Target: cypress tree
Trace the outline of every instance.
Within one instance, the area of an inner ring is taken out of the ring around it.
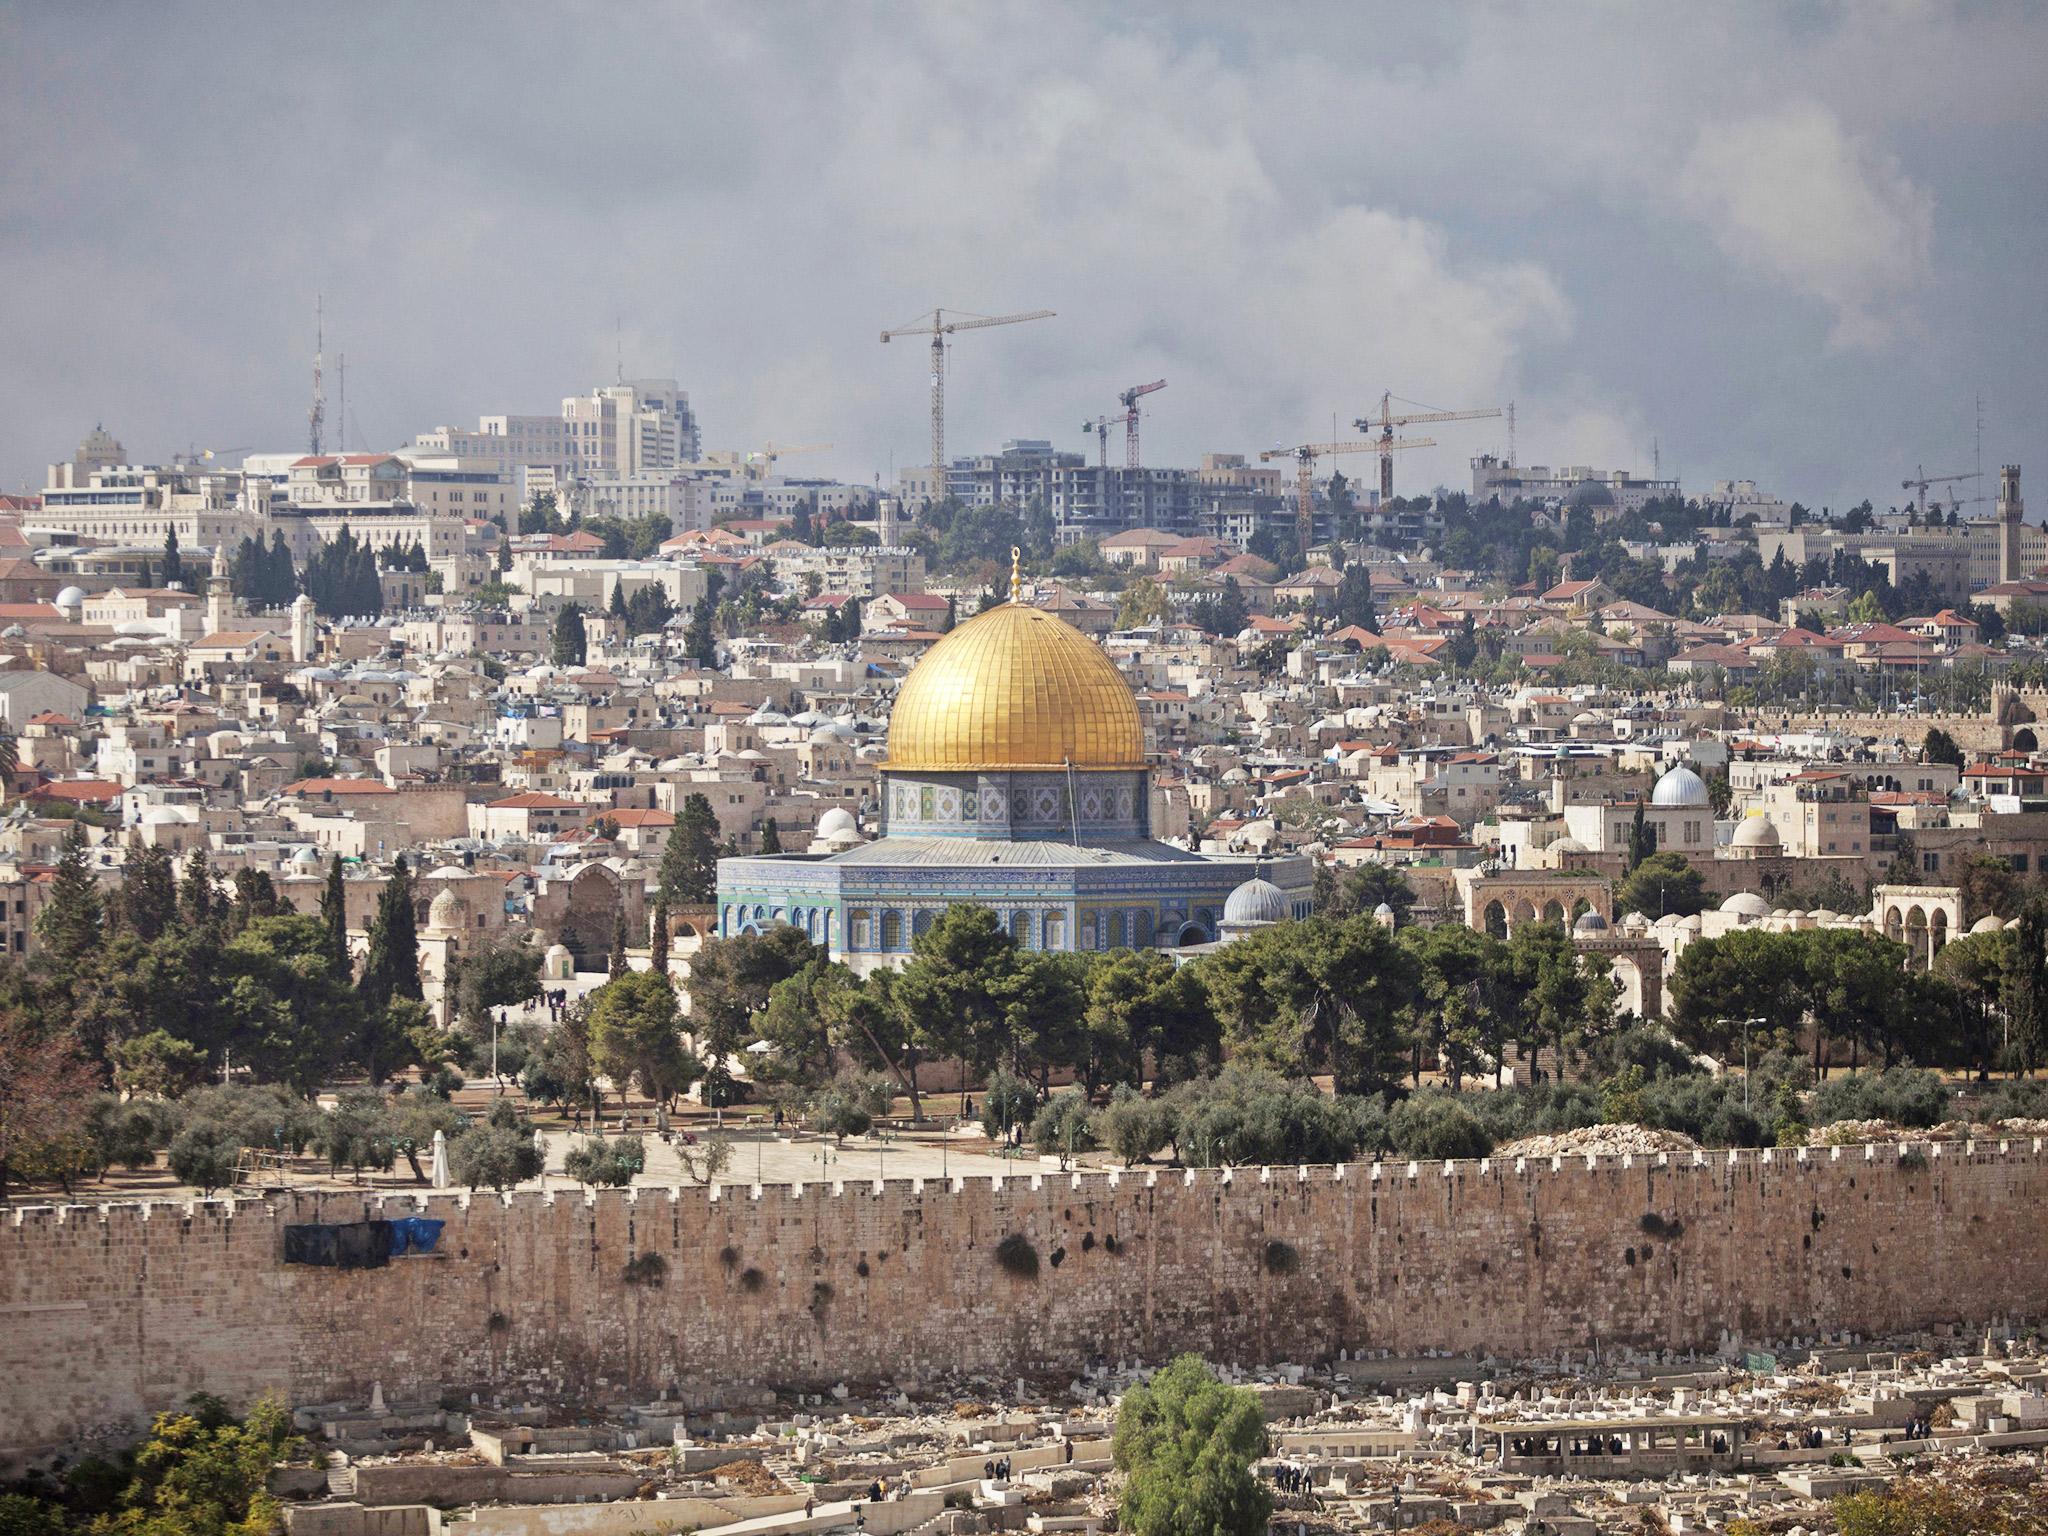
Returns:
[[[178,912],[178,891],[170,857],[161,847],[146,847],[131,833],[119,899],[122,918],[126,926],[145,942],[153,942],[177,921]]]
[[[552,635],[551,658],[556,667],[579,667],[584,664],[587,653],[587,636],[583,623],[583,610],[579,604],[572,602],[566,605],[557,616]]]
[[[179,891],[180,912],[185,921],[196,928],[211,922],[218,912],[216,890],[205,848],[194,849],[187,859],[185,875]]]
[[[763,855],[780,855],[783,851],[777,824],[774,818],[770,817],[765,823],[760,850]]]
[[[708,799],[699,792],[687,796],[666,844],[659,872],[659,887],[662,897],[686,905],[708,904],[716,897],[717,819]]]
[[[628,930],[622,903],[616,914],[614,932],[608,962],[608,978],[615,981],[629,971],[628,950]]]
[[[652,910],[649,933],[649,948],[654,974],[666,975],[670,945],[670,911],[667,895],[658,893]]]
[[[46,904],[36,917],[37,930],[47,951],[62,964],[73,964],[96,952],[105,935],[105,913],[100,890],[88,862],[86,833],[83,824],[75,821],[67,831]]]
[[[423,999],[417,944],[417,926],[413,903],[413,881],[403,855],[395,859],[393,872],[382,891],[369,934],[369,948],[360,989],[366,1009],[381,1014],[395,998]]]
[[[166,586],[181,583],[184,577],[178,539],[174,528],[167,531],[164,550],[163,565],[163,579]]]
[[[335,975],[345,980],[353,976],[347,941],[346,900],[342,858],[336,853],[331,859],[320,905],[320,916],[323,927],[323,946]]]

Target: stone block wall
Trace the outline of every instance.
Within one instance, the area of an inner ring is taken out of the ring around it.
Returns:
[[[1074,1176],[564,1194],[372,1196],[329,1191],[234,1201],[25,1209],[0,1217],[0,1466],[131,1425],[203,1388],[241,1403],[272,1389],[296,1401],[437,1396],[447,1389],[592,1400],[706,1395],[719,1386],[933,1381],[952,1372],[1069,1377],[1092,1361],[1160,1360],[1185,1349],[1240,1362],[1323,1360],[1340,1350],[1443,1348],[1524,1359],[1594,1345],[1713,1346],[1727,1330],[1753,1341],[1847,1329],[1869,1334],[2048,1312],[2048,1142],[1930,1146],[1924,1167],[1901,1162],[1898,1147]],[[283,1264],[285,1225],[417,1212],[445,1220],[439,1254],[352,1273]],[[997,1262],[996,1247],[1013,1234],[1031,1245],[1039,1270],[1021,1279]]]

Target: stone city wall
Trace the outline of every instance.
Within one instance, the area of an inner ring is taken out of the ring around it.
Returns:
[[[0,1217],[0,1465],[129,1426],[203,1388],[240,1403],[271,1389],[297,1402],[364,1399],[376,1381],[390,1398],[436,1397],[448,1389],[646,1402],[667,1388],[709,1405],[720,1387],[934,1382],[950,1372],[1071,1377],[1091,1361],[1159,1360],[1186,1349],[1240,1362],[1313,1361],[1348,1350],[1458,1350],[1524,1359],[1598,1343],[1682,1347],[1850,1330],[1869,1334],[2048,1313],[2048,1142],[1929,1146],[1921,1166],[1892,1146],[1636,1157],[920,1181],[496,1196],[288,1193],[262,1199],[18,1210]],[[418,1213],[446,1219],[438,1253],[359,1272],[284,1265],[285,1225]],[[1031,1245],[1037,1277],[1016,1277],[996,1257],[1011,1235]]]

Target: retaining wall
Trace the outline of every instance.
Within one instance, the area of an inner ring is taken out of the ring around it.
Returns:
[[[1457,1350],[1528,1359],[1595,1343],[1690,1347],[1846,1330],[1871,1334],[2048,1313],[2048,1150],[2030,1142],[1930,1145],[1917,1168],[1894,1147],[1014,1178],[497,1196],[291,1193],[260,1199],[23,1209],[0,1218],[0,1464],[129,1428],[202,1388],[241,1403],[272,1389],[296,1401],[435,1396],[450,1388],[592,1400],[704,1394],[723,1383],[814,1387],[873,1380],[913,1385],[955,1372],[1070,1377],[1090,1361],[1158,1360],[1185,1349],[1245,1363],[1322,1360],[1341,1349]],[[283,1227],[418,1212],[445,1220],[440,1254],[351,1273],[283,1264]],[[994,1254],[1009,1235],[1023,1236],[1039,1259],[1036,1278],[1013,1277]]]

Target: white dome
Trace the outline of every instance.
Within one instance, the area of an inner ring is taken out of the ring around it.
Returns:
[[[318,849],[312,845],[304,845],[296,850],[291,856],[291,862],[296,865],[316,868],[322,863]]]
[[[825,838],[858,833],[857,823],[850,812],[842,808],[833,808],[821,815],[816,826],[816,836]]]
[[[141,825],[150,826],[193,824],[199,819],[189,807],[174,805],[159,805],[144,812],[141,818]]]
[[[1550,852],[1555,855],[1580,854],[1588,851],[1584,843],[1572,836],[1567,835],[1557,839],[1548,845]]]
[[[466,926],[468,904],[456,890],[450,887],[441,890],[434,898],[429,908],[428,923],[429,928],[448,930],[460,929]]]
[[[1770,915],[1771,910],[1766,900],[1755,892],[1744,891],[1732,894],[1722,902],[1719,911],[1747,919],[1764,917]]]
[[[1653,791],[1651,801],[1653,806],[1670,808],[1685,807],[1707,808],[1711,802],[1706,784],[1692,769],[1680,764],[1666,772],[1658,781]]]
[[[1286,920],[1289,916],[1288,903],[1284,892],[1271,882],[1256,877],[1239,885],[1228,895],[1223,916],[1223,924],[1235,926],[1265,925]]]
[[[1744,819],[1737,827],[1732,839],[1732,846],[1743,848],[1781,848],[1781,838],[1773,823],[1767,818],[1760,816],[1752,816]]]
[[[55,599],[55,606],[61,609],[81,607],[86,598],[82,588],[75,585],[68,585],[60,590]]]
[[[1573,932],[1583,934],[1598,934],[1608,931],[1609,925],[1605,917],[1596,911],[1590,910],[1577,918],[1573,924]]]
[[[1995,915],[1986,915],[1975,922],[1968,931],[1972,935],[1987,933],[1994,933],[2002,931],[2003,925]]]

